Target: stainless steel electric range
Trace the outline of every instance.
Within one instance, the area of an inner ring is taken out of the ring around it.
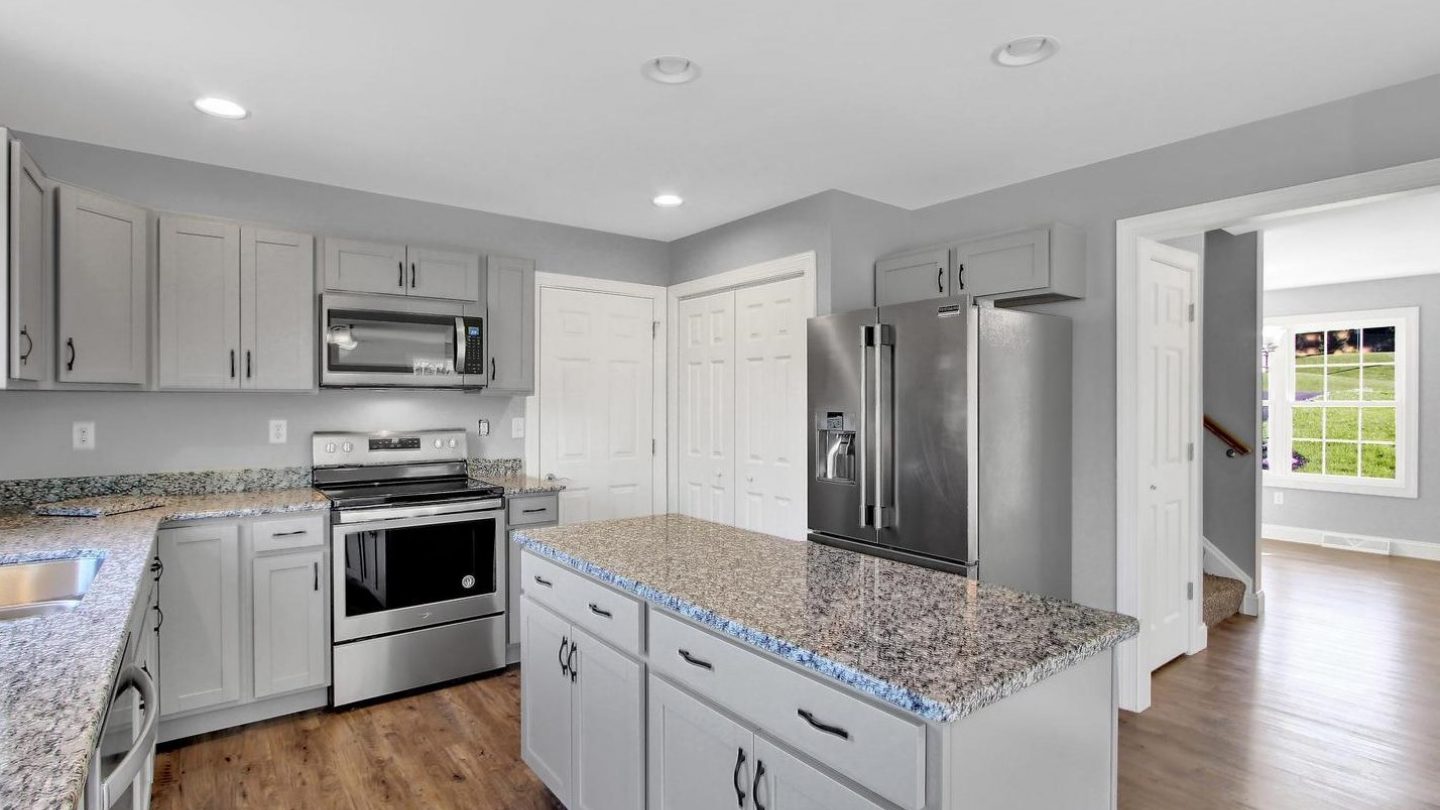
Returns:
[[[424,431],[364,433],[318,432],[312,435],[313,484],[332,501],[333,633],[331,704],[338,706],[503,667],[506,662],[506,572],[503,488],[468,479],[466,435],[462,428]]]

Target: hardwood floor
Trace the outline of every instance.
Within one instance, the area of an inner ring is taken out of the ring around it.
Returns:
[[[1210,630],[1207,651],[1171,663],[1154,675],[1151,709],[1141,714],[1122,713],[1120,724],[1120,807],[1134,810],[1204,808],[1440,808],[1440,615],[1440,563],[1339,551],[1267,541],[1262,573],[1267,602],[1264,620],[1236,617]]]
[[[1152,708],[1141,715],[1123,713],[1120,722],[1120,806],[1128,810],[1238,808],[1261,810],[1352,808],[1440,808],[1440,564],[1270,542],[1265,560],[1266,619],[1236,617],[1211,630],[1206,652],[1176,661],[1155,675]],[[519,671],[510,672],[347,710],[310,712],[166,746],[157,758],[155,808],[440,808],[548,810],[558,806],[519,758]]]

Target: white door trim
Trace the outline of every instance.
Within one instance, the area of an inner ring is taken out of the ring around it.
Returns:
[[[815,251],[808,251],[669,286],[667,298],[666,344],[677,349],[669,352],[666,365],[669,384],[656,390],[665,390],[668,401],[668,410],[665,422],[667,436],[662,446],[668,449],[666,456],[670,469],[678,471],[678,400],[679,360],[677,327],[679,302],[683,299],[698,297],[723,291],[739,289],[796,277],[804,278],[804,299],[807,305],[804,315],[807,319],[817,314],[817,260]],[[668,477],[666,495],[669,512],[678,510],[678,482],[675,477]]]
[[[542,288],[562,289],[613,294],[652,300],[652,317],[656,323],[653,360],[652,440],[656,444],[652,460],[652,511],[658,515],[667,511],[667,493],[673,485],[666,473],[668,425],[666,402],[668,311],[665,304],[667,287],[538,271],[535,273],[537,322],[534,333],[535,380],[537,395],[541,371],[539,308],[540,292]],[[525,469],[533,474],[540,474],[541,460],[539,433],[540,418],[538,396],[533,394],[525,398],[525,420],[527,425],[524,456]]]
[[[1138,541],[1140,461],[1134,429],[1140,413],[1138,340],[1140,310],[1137,238],[1163,241],[1219,228],[1254,227],[1275,214],[1305,209],[1343,206],[1365,198],[1412,193],[1440,185],[1440,158],[1119,220],[1116,224],[1116,430],[1117,503],[1116,611],[1138,616],[1140,608],[1139,552]],[[1139,651],[1138,638],[1120,645],[1117,663],[1119,670],[1119,700],[1121,708],[1140,712],[1150,705],[1150,680]],[[1195,414],[1203,414],[1203,392],[1198,385],[1193,392]],[[1259,543],[1257,543],[1255,584],[1257,595],[1262,593]],[[1197,336],[1203,319],[1203,300],[1197,300],[1197,318],[1191,326]],[[1203,291],[1203,263],[1199,283]]]

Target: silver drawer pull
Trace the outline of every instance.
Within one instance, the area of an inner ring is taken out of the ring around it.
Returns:
[[[693,657],[688,650],[683,649],[679,649],[678,654],[689,664],[708,670],[713,670],[713,665],[707,661]]]
[[[816,730],[848,740],[850,736],[848,731],[843,728],[826,724],[819,721],[808,711],[804,709],[798,709],[797,714]]]
[[[589,608],[592,613],[608,619],[614,617],[611,612],[601,609],[594,603],[589,603]]]
[[[270,536],[274,538],[289,537],[300,536],[308,534],[308,530],[295,530],[293,531],[274,533]]]
[[[536,583],[548,588],[553,587],[553,583],[550,581],[545,579],[539,575],[534,575],[533,579]]]

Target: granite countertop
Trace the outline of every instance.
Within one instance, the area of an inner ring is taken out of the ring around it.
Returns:
[[[521,473],[500,475],[485,475],[480,478],[486,483],[503,487],[507,496],[516,496],[551,493],[558,492],[565,489],[565,484],[559,480],[551,480],[525,475]]]
[[[953,722],[1138,634],[1138,622],[1131,617],[811,542],[796,542],[676,514],[516,530],[515,537],[524,547],[718,631],[934,722]]]
[[[128,619],[147,573],[156,529],[163,522],[329,509],[329,501],[312,489],[160,497],[161,507],[101,517],[57,517],[18,513],[0,515],[0,564],[79,556],[103,557],[99,571],[79,606],[69,612],[0,622],[0,807],[69,808],[77,803],[123,651]]]

